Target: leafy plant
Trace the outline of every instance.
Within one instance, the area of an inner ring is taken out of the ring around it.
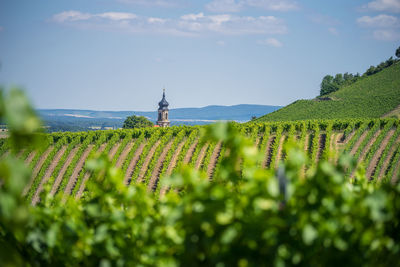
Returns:
[[[240,134],[236,124],[218,124],[205,128],[204,139],[212,143],[223,142],[228,156],[220,158],[219,171],[210,183],[201,173],[188,166],[182,166],[165,183],[179,191],[171,190],[158,200],[149,192],[143,183],[126,186],[123,182],[123,173],[114,167],[105,154],[87,162],[87,169],[93,173],[93,179],[89,180],[87,195],[81,200],[77,200],[72,196],[63,204],[44,192],[39,206],[31,207],[21,195],[25,182],[30,178],[29,170],[13,155],[0,161],[0,175],[2,182],[0,193],[0,259],[2,265],[59,266],[106,266],[189,266],[267,266],[271,265],[328,266],[336,265],[357,266],[396,266],[399,260],[400,240],[400,185],[369,183],[363,174],[357,173],[355,179],[351,181],[346,178],[346,170],[355,166],[356,162],[346,155],[341,156],[336,167],[323,159],[306,173],[305,179],[299,179],[307,158],[302,149],[289,139],[286,145],[287,160],[276,170],[266,170],[259,167],[259,152],[252,141]],[[289,128],[279,124],[276,128],[278,135]],[[30,132],[21,135],[17,134],[11,138],[25,138]],[[309,130],[319,129],[320,125],[310,124]],[[238,169],[238,160],[242,161],[242,169]],[[93,139],[84,138],[86,143]]]

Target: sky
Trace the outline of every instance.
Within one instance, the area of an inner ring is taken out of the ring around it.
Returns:
[[[371,65],[376,65],[394,55],[396,48],[400,46],[400,0],[338,0],[332,1],[310,0],[297,1],[293,0],[57,0],[0,0],[0,85],[6,88],[17,86],[24,88],[36,108],[58,108],[108,110],[155,110],[165,88],[170,108],[199,107],[210,105],[260,104],[267,105],[286,105],[298,99],[309,99],[318,95],[321,80],[327,74],[364,72]]]

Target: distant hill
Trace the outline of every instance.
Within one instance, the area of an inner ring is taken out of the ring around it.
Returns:
[[[82,131],[90,129],[90,127],[109,127],[118,128],[122,127],[123,122],[127,116],[134,115],[144,116],[155,122],[157,118],[157,110],[147,112],[143,111],[100,111],[88,110],[66,109],[38,109],[39,114],[51,131]],[[208,106],[200,108],[186,108],[170,109],[169,116],[172,125],[193,125],[206,124],[221,120],[225,120],[241,122],[245,122],[251,120],[252,116],[258,117],[271,112],[278,110],[280,106],[242,104],[231,106]]]
[[[309,100],[298,100],[287,106],[259,118],[256,121],[260,122],[265,121],[285,121],[296,120],[319,119],[363,118],[377,118],[387,116],[397,116],[400,112],[399,108],[400,102],[400,64],[399,62],[394,65],[383,70],[373,75],[360,78],[358,81],[337,91],[320,98]]]

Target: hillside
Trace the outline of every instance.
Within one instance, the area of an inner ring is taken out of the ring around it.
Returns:
[[[317,98],[312,100],[299,100],[279,110],[258,118],[256,122],[269,121],[284,121],[295,120],[318,119],[333,119],[356,118],[377,118],[382,117],[394,110],[400,105],[400,64],[399,63],[387,68],[380,72],[370,76],[363,77],[358,81],[337,91],[325,96],[323,100]]]
[[[272,112],[282,107],[279,106],[261,105],[243,104],[230,106],[214,105],[198,108],[180,108],[170,109],[170,119],[177,120],[227,120],[246,121],[251,119],[251,116],[259,116],[263,114]],[[157,120],[157,112],[155,107],[154,111],[102,111],[90,110],[68,109],[39,109],[38,111],[39,115],[47,119],[64,118],[99,119],[122,120],[133,114],[140,116],[144,116],[154,121]]]
[[[72,194],[78,199],[84,194],[86,182],[92,176],[86,169],[85,162],[97,152],[106,153],[114,166],[120,167],[125,178],[120,182],[127,185],[134,183],[145,183],[149,191],[154,191],[157,195],[164,194],[168,188],[162,186],[161,180],[184,163],[202,171],[210,179],[218,172],[220,161],[228,154],[223,143],[200,140],[201,127],[182,127],[150,128],[139,130],[125,130],[46,134],[47,144],[38,151],[25,150],[18,152],[18,157],[24,160],[33,170],[32,178],[25,187],[24,194],[33,205],[39,201],[40,192],[46,187],[50,189],[50,194],[65,197]],[[399,174],[400,146],[400,134],[399,119],[378,119],[376,120],[357,120],[313,121],[278,123],[265,123],[245,125],[236,124],[240,131],[248,136],[264,157],[257,164],[266,169],[274,169],[280,160],[285,160],[285,144],[290,140],[295,140],[308,155],[310,160],[304,170],[311,168],[323,158],[335,163],[338,153],[345,151],[358,158],[358,166],[365,166],[366,177],[375,181],[384,179],[396,181]],[[8,154],[10,145],[4,138],[0,147],[0,158]],[[347,173],[350,178],[355,173]]]
[[[45,123],[49,128],[50,132],[57,131],[82,131],[90,129],[90,127],[106,127],[121,128],[126,117],[134,114],[140,116],[144,116],[155,122],[157,119],[157,110],[151,111],[101,111],[87,110],[69,109],[39,109],[38,113]],[[249,121],[254,116],[258,117],[271,112],[278,110],[281,106],[279,106],[240,104],[242,105],[224,106],[219,106],[215,105],[198,108],[184,108],[170,109],[169,115],[172,125],[197,125],[208,124],[220,120],[225,120],[241,122]]]

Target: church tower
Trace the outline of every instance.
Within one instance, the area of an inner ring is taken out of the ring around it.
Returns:
[[[161,101],[159,102],[158,115],[157,125],[158,125],[161,127],[168,127],[170,126],[170,122],[168,119],[169,108],[168,110],[169,103],[166,101],[165,96],[165,89],[163,89],[163,97]]]

